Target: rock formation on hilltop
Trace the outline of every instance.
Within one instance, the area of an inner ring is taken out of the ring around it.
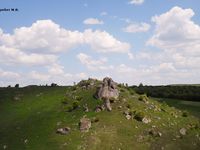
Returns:
[[[105,101],[105,105],[107,109],[107,110],[111,111],[112,109],[110,103],[110,99],[115,98],[113,99],[117,99],[119,95],[119,92],[117,88],[116,89],[117,85],[111,78],[107,77],[103,79],[103,82],[100,88],[97,92],[98,92],[97,95],[98,98],[103,100]]]

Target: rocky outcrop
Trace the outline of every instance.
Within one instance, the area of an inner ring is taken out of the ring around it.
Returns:
[[[81,133],[82,132],[88,132],[91,127],[91,122],[89,118],[84,117],[80,119],[80,123],[79,124]]]
[[[119,95],[119,92],[117,88],[116,89],[117,85],[111,78],[106,77],[106,78],[103,79],[103,82],[101,86],[97,92],[97,98],[104,100],[106,108],[107,108],[107,110],[111,111],[112,109],[110,103],[110,99],[117,99]]]

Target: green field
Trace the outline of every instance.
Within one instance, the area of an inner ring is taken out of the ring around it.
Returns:
[[[170,107],[166,104],[150,99],[148,104],[138,100],[140,96],[133,91],[128,90],[124,87],[120,87],[120,97],[116,102],[112,104],[113,109],[112,112],[104,111],[98,113],[94,111],[95,107],[102,102],[94,98],[94,94],[96,91],[96,86],[89,89],[83,89],[80,87],[28,87],[24,88],[0,88],[0,149],[19,150],[57,150],[61,149],[74,150],[111,150],[139,150],[158,149],[175,150],[179,149],[196,150],[200,148],[200,130],[199,119],[191,115],[185,117],[181,116],[183,112],[177,109]],[[122,113],[128,109],[133,112],[141,112],[152,119],[150,123],[146,124],[133,118],[128,121]],[[86,134],[79,131],[79,121],[85,114],[89,119],[98,118],[100,122],[92,123],[92,127]],[[74,96],[82,97],[79,101],[79,107],[71,112],[66,111],[70,105],[61,103],[66,95],[67,95],[68,100],[74,101]],[[67,135],[60,135],[56,133],[56,129],[65,126],[71,127],[71,132]],[[153,128],[154,128],[162,133],[162,137],[153,136],[148,133]],[[187,134],[181,137],[179,131],[182,127],[187,129]],[[87,103],[90,111],[85,113],[82,106]],[[183,103],[183,106],[190,111],[190,105]],[[196,108],[194,112],[200,113]],[[162,110],[162,111],[155,110],[158,108]],[[174,105],[179,103],[170,103]]]

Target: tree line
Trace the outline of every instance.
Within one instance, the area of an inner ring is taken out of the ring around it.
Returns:
[[[144,86],[141,84],[138,86],[133,86],[129,87],[132,88],[139,94],[147,94],[147,96],[155,97],[160,98],[168,98],[179,99],[191,101],[199,101],[200,103],[200,86],[194,86],[184,85],[178,86],[174,85],[162,86]]]

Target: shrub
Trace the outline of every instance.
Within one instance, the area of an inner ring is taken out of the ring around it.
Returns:
[[[16,83],[15,88],[19,88],[19,84],[17,84]]]
[[[52,87],[54,87],[59,86],[55,83],[52,83],[51,86]]]
[[[80,96],[75,96],[75,100],[80,101],[84,98]]]
[[[69,105],[66,107],[66,111],[68,112],[72,112],[74,110],[73,106]]]
[[[73,109],[75,109],[79,107],[79,100],[78,102],[77,100],[73,102],[72,105]]]
[[[146,102],[149,100],[147,96],[146,97],[146,93],[145,95],[140,95],[138,99],[139,101]]]
[[[186,111],[185,110],[182,114],[183,117],[188,117],[189,113]]]
[[[125,92],[125,90],[126,89],[122,88],[121,87],[120,92]]]
[[[145,116],[144,112],[139,111],[141,112],[136,112],[135,116],[134,117],[136,120],[141,121],[142,121],[142,120]]]

